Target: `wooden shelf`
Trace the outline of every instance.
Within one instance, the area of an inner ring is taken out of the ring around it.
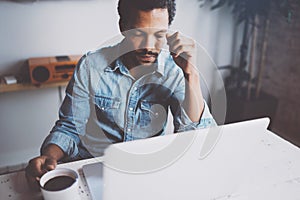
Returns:
[[[44,84],[36,85],[30,83],[22,84],[11,84],[13,85],[0,84],[0,93],[4,93],[13,92],[29,90],[34,90],[46,88],[50,88],[63,86],[67,86],[67,85],[69,81],[65,81],[61,82],[56,82]]]

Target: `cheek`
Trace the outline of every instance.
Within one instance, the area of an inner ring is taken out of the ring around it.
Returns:
[[[155,44],[155,48],[158,50],[161,50],[166,42],[166,40],[160,39],[158,39]]]
[[[138,48],[141,44],[143,40],[140,38],[134,37],[136,38],[134,38],[131,40],[134,47]]]
[[[130,37],[129,39],[128,37],[128,42],[130,46],[130,47],[132,50],[136,50],[141,48],[143,42],[142,38],[138,37]]]

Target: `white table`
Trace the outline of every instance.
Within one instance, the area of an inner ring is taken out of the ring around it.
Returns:
[[[300,200],[300,149],[292,144],[283,139],[268,130],[267,133],[259,134],[257,133],[245,136],[245,140],[249,139],[257,141],[253,147],[253,154],[260,158],[266,158],[261,155],[272,155],[271,157],[261,161],[261,165],[259,165],[259,170],[264,179],[265,184],[260,184],[264,187],[254,185],[256,184],[249,179],[249,188],[248,193],[242,193],[245,195],[239,195],[221,196],[213,200],[235,199],[233,200],[271,199]],[[33,193],[29,191],[24,175],[23,171],[15,173],[0,176],[0,200],[29,200],[42,199],[41,194],[39,193]],[[101,158],[93,158],[59,165],[58,167],[69,167],[78,171],[80,175],[79,186],[80,184],[79,192],[82,199],[87,200],[91,199],[91,197],[82,172],[82,166],[86,164],[101,161]],[[244,171],[250,173],[250,169]],[[276,176],[275,178],[269,175]]]

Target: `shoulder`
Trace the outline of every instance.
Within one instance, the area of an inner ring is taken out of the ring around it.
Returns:
[[[118,50],[118,44],[114,46],[105,47],[101,48],[91,51],[88,52],[83,55],[78,63],[78,68],[83,68],[87,67],[90,69],[95,69],[99,70],[103,69],[103,70],[108,66],[112,64],[117,58]]]

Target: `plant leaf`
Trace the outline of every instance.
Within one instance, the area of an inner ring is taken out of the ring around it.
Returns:
[[[226,4],[227,0],[219,0],[216,4],[211,7],[211,10],[213,10],[221,7]]]

